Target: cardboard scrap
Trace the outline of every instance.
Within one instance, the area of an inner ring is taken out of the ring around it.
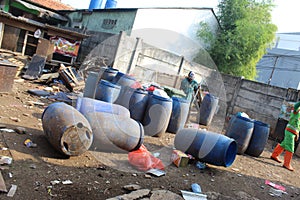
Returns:
[[[0,170],[0,191],[3,192],[7,192],[7,190],[2,174]]]
[[[17,189],[17,185],[12,184],[12,185],[7,195],[9,197],[13,197]]]

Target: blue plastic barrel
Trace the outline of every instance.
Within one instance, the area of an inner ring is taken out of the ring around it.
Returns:
[[[101,8],[102,0],[91,0],[89,6],[89,11],[92,11],[94,9],[100,9]]]
[[[269,135],[270,129],[270,125],[268,124],[266,124],[260,121],[256,121],[255,119],[254,123],[254,127],[253,131],[252,136],[247,149],[246,149],[245,153],[252,156],[259,157],[263,151],[267,142]]]
[[[130,114],[129,110],[122,106],[98,100],[85,97],[78,97],[76,103],[76,109],[85,116],[90,113],[95,113],[100,112],[109,113],[126,117],[130,118]]]
[[[114,68],[109,67],[107,68],[106,68],[101,76],[101,79],[106,80],[110,82],[112,82],[114,78],[118,72],[118,69],[114,69]]]
[[[125,75],[125,73],[118,71],[116,75],[114,77],[112,81],[112,83],[118,83],[119,79],[123,76]]]
[[[248,147],[252,134],[254,127],[254,121],[251,119],[240,116],[235,116],[237,117],[232,118],[230,122],[229,121],[230,124],[227,129],[225,135],[236,140],[238,147],[238,154],[243,154],[246,150]]]
[[[207,126],[209,126],[212,120],[217,108],[219,100],[218,98],[210,94],[206,94],[205,97],[204,97],[200,107],[200,111],[199,124]]]
[[[184,128],[188,115],[189,111],[189,107],[190,103],[187,99],[175,97],[172,97],[173,102],[172,107],[172,111],[170,120],[168,125],[167,132],[173,133],[177,133],[180,129]]]
[[[95,99],[96,99],[107,102],[112,103],[114,103],[118,98],[120,93],[121,87],[121,86],[111,83],[110,82],[105,80],[101,80],[99,84],[98,85],[96,92]]]
[[[117,84],[123,87],[123,86],[127,87],[131,87],[136,83],[136,79],[133,77],[126,74],[121,75],[123,76],[117,77],[113,80],[113,83]]]
[[[234,161],[236,157],[237,151],[237,144],[235,140],[223,135],[216,133],[195,129],[189,129],[185,128],[178,131],[175,137],[175,142],[174,140],[175,148],[193,156],[203,162],[218,166],[230,167]]]
[[[149,96],[147,106],[143,120],[144,130],[146,135],[160,137],[165,133],[171,116],[172,108],[172,100],[171,98],[167,98],[153,94]]]
[[[92,145],[90,149],[98,151],[109,152],[113,152],[128,153],[128,151],[133,151],[138,149],[143,143],[144,136],[144,132],[142,124],[130,118],[119,115],[115,115],[108,113],[101,113],[99,112],[95,114],[91,113],[86,116],[87,119],[91,125],[93,132],[94,136],[94,140]]]
[[[105,6],[106,10],[108,8],[116,8],[117,4],[117,0],[107,0]]]
[[[133,93],[130,99],[129,104],[129,109],[131,118],[137,121],[142,122],[142,121],[144,117],[145,111],[147,107],[148,99],[148,92],[140,89],[136,89]]]

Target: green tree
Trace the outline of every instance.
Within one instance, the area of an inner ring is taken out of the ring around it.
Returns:
[[[221,0],[219,3],[217,17],[221,28],[214,35],[206,23],[200,23],[199,29],[197,35],[203,41],[210,44],[205,47],[217,66],[220,72],[237,76],[243,76],[247,79],[253,80],[256,76],[256,64],[266,52],[266,50],[274,40],[277,27],[271,23],[271,11],[273,7],[272,0]],[[201,56],[197,55],[195,62],[201,63]],[[200,51],[199,54],[203,54]]]

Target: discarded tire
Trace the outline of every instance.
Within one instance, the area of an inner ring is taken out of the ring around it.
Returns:
[[[245,153],[252,156],[259,157],[263,151],[268,139],[270,130],[270,125],[268,124],[266,124],[260,121],[256,121],[255,119],[254,123],[254,127],[250,141],[247,149],[246,149]]]
[[[142,145],[144,137],[144,131],[142,125],[131,118],[118,115],[114,115],[109,113],[95,113],[94,115],[91,113],[86,116],[91,125],[94,135],[94,141],[91,149],[99,151],[110,152],[125,152],[137,150]]]
[[[83,97],[78,97],[76,104],[76,109],[85,116],[89,113],[103,112],[108,113],[124,116],[129,118],[130,117],[130,113],[129,110],[122,106],[94,99]]]
[[[229,167],[234,162],[237,152],[237,145],[236,141],[226,136],[219,134],[211,132],[195,129],[189,129],[185,128],[178,131],[175,137],[174,145],[175,143],[175,148],[193,156],[203,162],[219,166]]]
[[[48,140],[54,148],[65,155],[74,156],[78,155],[83,153],[89,149],[91,145],[93,140],[93,136],[91,126],[87,120],[81,113],[71,106],[61,102],[57,102],[50,105],[44,110],[42,117],[42,123],[44,132]]]
[[[230,120],[228,128],[226,131],[225,135],[236,140],[238,147],[238,154],[243,154],[246,150],[248,147],[252,134],[254,127],[254,121],[251,119],[240,116],[235,116]]]

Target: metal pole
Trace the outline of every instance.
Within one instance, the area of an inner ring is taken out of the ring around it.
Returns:
[[[276,56],[275,62],[271,73],[270,76],[270,77],[267,84],[270,85],[271,80],[275,70],[275,66],[276,67],[279,56]]]

